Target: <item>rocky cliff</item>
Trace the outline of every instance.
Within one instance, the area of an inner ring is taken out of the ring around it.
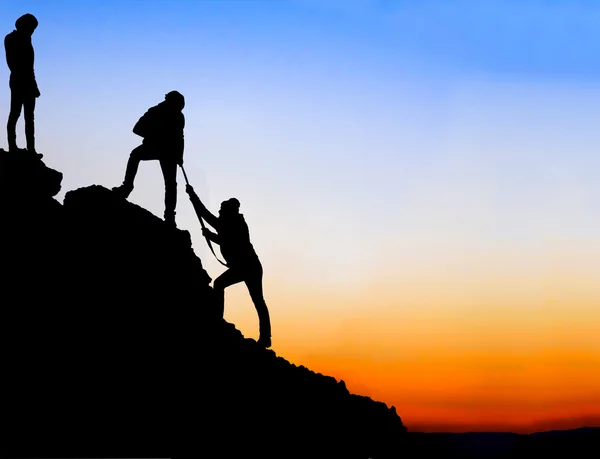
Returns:
[[[144,209],[118,197],[104,187],[95,185],[67,192],[62,205],[54,198],[61,189],[62,174],[46,166],[42,161],[0,151],[0,379],[0,412],[3,424],[3,457],[278,457],[401,458],[406,430],[393,407],[348,392],[343,381],[312,372],[260,347],[213,312],[211,280],[193,250],[189,232],[167,227],[163,221]]]

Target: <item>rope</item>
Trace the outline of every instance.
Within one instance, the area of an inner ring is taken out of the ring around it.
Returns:
[[[221,261],[217,256],[214,250],[211,242],[209,238],[205,235],[205,238],[211,251],[215,257],[223,266],[228,267],[228,265]],[[186,184],[186,185],[190,185],[184,168],[181,164],[181,169],[183,173]],[[204,223],[203,219],[199,214],[199,218],[202,229],[205,229],[206,227]]]

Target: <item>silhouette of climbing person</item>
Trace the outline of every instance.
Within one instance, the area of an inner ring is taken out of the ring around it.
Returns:
[[[204,205],[195,192],[192,186],[188,184],[186,189],[197,215],[199,219],[203,219],[216,230],[216,234],[203,227],[203,235],[220,246],[221,253],[227,263],[228,269],[214,281],[213,286],[217,302],[218,311],[222,318],[224,311],[224,291],[227,287],[243,281],[246,285],[258,314],[260,333],[258,344],[267,348],[271,346],[271,328],[269,312],[263,294],[263,287],[262,283],[263,273],[262,265],[250,240],[249,231],[243,215],[239,213],[240,202],[234,197],[220,203],[219,218],[212,214]]]
[[[38,25],[38,21],[33,15],[28,13],[18,18],[15,23],[15,30],[6,35],[4,42],[7,64],[10,70],[9,86],[11,91],[11,103],[7,126],[8,143],[10,152],[16,152],[22,150],[17,147],[16,138],[16,125],[23,108],[24,114],[26,144],[28,153],[40,158],[44,156],[36,152],[35,143],[34,115],[36,100],[40,95],[34,71],[34,51],[32,43],[32,36]]]
[[[182,111],[186,103],[183,95],[176,91],[171,91],[165,95],[164,101],[148,109],[133,128],[133,132],[143,138],[142,144],[134,149],[131,153],[127,165],[123,184],[112,189],[126,200],[134,188],[134,181],[140,161],[159,160],[162,171],[165,187],[165,202],[164,221],[175,228],[175,212],[177,200],[177,166],[183,164],[185,118]]]

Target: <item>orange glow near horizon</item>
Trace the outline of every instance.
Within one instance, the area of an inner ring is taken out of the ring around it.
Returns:
[[[453,276],[429,269],[429,274],[415,272],[406,276],[398,269],[397,284],[374,282],[369,286],[349,285],[346,293],[336,295],[319,287],[293,286],[274,276],[266,281],[266,297],[272,311],[275,351],[292,362],[345,381],[350,391],[393,405],[409,431],[505,431],[528,433],[536,431],[600,425],[600,293],[593,266],[565,257],[548,264],[548,258],[535,260],[537,268],[518,278],[500,275],[502,263],[498,254],[496,270],[478,271],[464,264],[462,274],[458,267]],[[239,286],[226,299],[233,309],[226,313],[226,320],[235,320],[245,334],[255,336],[256,316],[244,286]],[[239,320],[242,307],[245,317]]]

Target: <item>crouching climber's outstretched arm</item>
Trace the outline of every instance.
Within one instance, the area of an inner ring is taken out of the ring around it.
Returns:
[[[186,191],[188,194],[192,203],[196,213],[199,219],[203,219],[214,228],[218,231],[219,227],[219,222],[218,218],[214,215],[206,208],[197,195],[191,185],[186,185]],[[217,236],[212,233],[209,233],[215,237]],[[215,239],[214,243],[215,242],[219,243]]]
[[[203,228],[202,231],[203,235],[211,241],[217,244],[220,244],[220,240],[217,234],[216,234],[212,232],[207,228]]]

